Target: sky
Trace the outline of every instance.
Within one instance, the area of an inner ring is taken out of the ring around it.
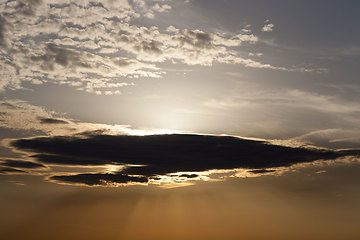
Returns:
[[[359,73],[360,51],[360,2],[355,0],[336,1],[240,0],[122,0],[91,1],[82,0],[0,0],[0,187],[1,230],[8,239],[98,239],[103,236],[107,239],[203,239],[240,239],[359,239],[360,233],[357,227],[360,221],[358,203],[360,139],[360,90]]]

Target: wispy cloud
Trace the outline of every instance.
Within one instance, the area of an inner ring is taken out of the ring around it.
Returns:
[[[141,135],[174,133],[177,131],[173,131],[164,129],[134,129],[129,125],[115,125],[96,123],[91,123],[78,120],[67,117],[65,114],[49,110],[43,107],[33,105],[25,101],[19,100],[7,100],[5,101],[0,101],[0,127],[15,130],[29,131],[35,133],[41,132],[46,135],[61,135],[65,136],[77,134],[88,133],[119,134]]]
[[[0,158],[0,174],[8,174],[12,175],[25,174],[38,174],[34,172],[37,172],[40,170],[41,173],[45,168],[46,170],[46,166],[40,163],[32,161],[30,161],[22,159],[18,159]]]
[[[309,109],[313,109],[320,112],[338,114],[360,113],[360,107],[356,101],[349,101],[338,96],[321,94],[317,93],[294,89],[270,90],[258,90],[252,89],[251,93],[242,93],[235,96],[227,96],[226,98],[216,99],[213,98],[203,103],[205,106],[217,108],[237,108],[245,106],[252,106],[266,104],[264,105],[273,106],[277,105],[279,106]]]

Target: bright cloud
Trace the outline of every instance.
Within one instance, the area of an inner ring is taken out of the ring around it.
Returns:
[[[239,64],[246,67],[293,71],[294,68],[280,67],[241,57],[237,48],[245,44],[256,44],[259,40],[257,36],[251,33],[249,24],[237,34],[232,35],[207,32],[197,29],[180,29],[170,25],[166,30],[161,30],[156,26],[145,27],[133,24],[133,20],[143,18],[153,18],[158,14],[166,14],[172,10],[172,1],[168,0],[162,1],[125,0],[117,1],[55,1],[26,0],[28,1],[0,1],[0,10],[2,14],[0,20],[0,60],[0,90],[21,88],[23,82],[38,84],[49,82],[68,85],[94,94],[120,94],[121,88],[135,85],[130,79],[139,77],[154,78],[161,78],[166,74],[158,65],[162,62],[180,63],[190,65],[196,65],[209,66],[215,63],[228,64]],[[274,25],[269,23],[262,28],[270,32]]]
[[[261,31],[266,32],[272,32],[275,25],[269,22],[271,21],[267,20],[266,19],[266,23],[261,30]]]

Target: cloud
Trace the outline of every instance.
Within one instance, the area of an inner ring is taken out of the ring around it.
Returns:
[[[20,170],[15,168],[5,167],[0,167],[0,174],[16,173],[26,173],[26,171]]]
[[[60,182],[72,184],[83,184],[91,186],[108,185],[128,184],[131,183],[146,183],[148,182],[148,178],[144,177],[130,176],[122,174],[79,174],[77,175],[69,175],[57,176],[53,176],[49,179],[54,180]]]
[[[4,17],[0,16],[0,48],[7,48],[8,44],[7,42],[6,35],[7,27],[8,23]]]
[[[199,176],[198,174],[182,174],[178,177],[192,178],[195,178]]]
[[[349,152],[309,149],[303,148],[305,140],[318,143],[326,139],[334,144],[348,143],[357,139],[348,139],[349,133],[355,134],[359,132],[352,130],[345,133],[337,131],[320,131],[307,134],[288,141],[257,141],[233,137],[198,135],[150,135],[155,133],[163,134],[168,132],[155,132],[132,129],[128,126],[87,123],[67,118],[60,114],[19,100],[0,101],[0,127],[21,130],[40,131],[49,136],[18,140],[5,139],[3,143],[17,151],[25,157],[21,159],[5,159],[1,160],[2,173],[22,173],[26,167],[59,166],[70,168],[92,167],[93,171],[87,174],[98,174],[93,177],[99,178],[98,185],[109,185],[110,177],[102,174],[110,174],[131,176],[147,178],[149,182],[197,180],[203,179],[210,174],[205,172],[240,169],[248,169],[250,173],[259,175],[272,172],[258,172],[265,170],[274,170],[280,167],[286,167],[297,163],[310,162],[321,159],[333,159],[349,155],[359,155],[355,152]],[[271,105],[296,103],[294,96],[300,97],[303,104],[299,107],[313,106],[322,103],[318,97],[309,97],[306,93],[289,92],[290,95],[279,95],[277,100],[273,99],[271,94],[260,93],[249,100],[244,93],[241,99],[237,98],[221,104],[220,108],[236,107],[247,99],[246,103],[252,103],[251,108],[272,98]],[[52,176],[65,176],[83,174],[83,170],[79,173],[75,170],[66,174],[47,169]],[[336,110],[336,106],[332,108],[326,100],[321,108],[331,111]],[[77,177],[62,177],[55,180],[65,179],[75,181]],[[317,104],[306,103],[303,98],[314,100]],[[110,172],[104,172],[98,169],[118,169]],[[302,144],[289,144],[289,141],[296,141]],[[348,103],[349,111],[358,111],[352,108]],[[117,180],[114,184],[125,184]],[[114,180],[123,178],[115,175]],[[219,105],[218,101],[212,104]],[[340,114],[347,113],[341,110]],[[87,175],[78,178],[84,179]],[[256,96],[256,101],[252,100]],[[85,180],[81,180],[83,185]]]
[[[44,168],[46,167],[42,164],[29,161],[18,160],[8,159],[0,159],[0,166],[2,166],[18,168],[32,169],[39,168]]]
[[[4,101],[0,101],[0,128],[2,128],[34,132],[38,133],[41,132],[47,135],[61,135],[65,136],[69,135],[94,134],[120,134],[141,135],[158,134],[169,133],[169,130],[156,130],[150,129],[146,130],[132,129],[130,125],[114,125],[94,123],[84,122],[66,117],[64,114],[49,110],[43,107],[32,105],[26,101],[18,100],[8,100]],[[175,130],[170,132],[176,132]]]
[[[272,106],[292,107],[315,110],[319,112],[346,115],[344,114],[359,113],[360,111],[360,105],[355,101],[349,101],[338,96],[322,94],[306,91],[294,89],[285,89],[265,90],[253,89],[251,85],[248,85],[245,91],[234,96],[227,96],[226,98],[214,99],[210,99],[203,104],[207,106],[217,108],[233,108],[247,106],[265,105]]]
[[[105,32],[109,32],[110,28],[117,28],[111,24],[117,21],[125,23],[138,16],[126,0],[116,1],[103,1],[99,2],[87,1],[76,2],[70,1],[45,1],[33,0],[29,1],[14,1],[0,3],[0,9],[3,13],[0,22],[0,42],[3,48],[10,46],[1,54],[0,75],[1,79],[0,90],[21,88],[21,83],[28,81],[34,84],[40,84],[50,81],[60,84],[65,84],[76,87],[81,90],[98,94],[106,93],[119,94],[119,87],[133,85],[133,83],[118,82],[120,77],[161,77],[155,66],[126,57],[110,57],[104,56],[106,47],[98,44],[99,40],[107,41]],[[154,11],[166,11],[166,4],[158,3]],[[116,48],[110,48],[109,53],[117,52]],[[120,60],[129,64],[116,64]],[[120,86],[115,85],[119,83],[124,83]],[[94,89],[100,85],[99,89]]]
[[[253,57],[254,56],[259,57],[263,56],[263,53],[253,53],[251,52],[247,55]]]
[[[284,71],[313,71],[310,69],[297,69],[293,67],[275,66],[269,63],[243,58],[238,47],[250,44],[256,44],[260,39],[250,31],[249,26],[232,35],[215,32],[207,32],[201,29],[180,29],[170,25],[165,31],[153,25],[159,22],[146,19],[147,27],[140,25],[144,18],[154,18],[159,14],[165,14],[170,11],[174,11],[172,1],[145,1],[141,0],[103,1],[73,1],[63,0],[54,2],[47,0],[25,0],[23,1],[8,1],[0,3],[0,10],[3,14],[0,19],[0,46],[4,51],[0,53],[0,76],[3,80],[0,84],[0,90],[11,89],[20,89],[23,83],[41,84],[49,82],[67,85],[89,93],[110,95],[122,93],[120,88],[129,87],[134,85],[131,79],[140,77],[153,78],[161,78],[167,73],[160,68],[162,62],[207,66],[217,63],[224,64],[237,64],[252,68],[270,69]]]
[[[156,0],[145,1],[143,0],[129,0],[129,2],[136,11],[147,18],[154,18],[156,13],[165,13],[169,11],[172,7],[169,5],[165,3],[160,3],[163,2],[171,2],[171,0],[156,1]]]
[[[269,20],[267,20],[265,25],[262,27],[261,31],[264,32],[272,32],[275,25],[271,23],[269,23]]]
[[[134,55],[139,61],[158,62],[170,61],[181,62],[190,65],[211,65],[220,62],[221,57],[225,55],[234,55],[235,53],[229,48],[239,46],[245,43],[253,44],[258,41],[257,37],[251,34],[238,34],[234,36],[226,36],[216,33],[210,33],[197,29],[193,30],[189,29],[179,29],[173,26],[169,26],[165,32],[161,33],[158,28],[153,26],[149,28],[141,27],[140,28],[128,25],[121,25],[121,31],[112,33],[109,39],[114,38],[115,40],[108,41],[106,45],[116,48],[121,48],[122,50]]]
[[[359,119],[360,107],[356,99],[352,99],[340,94],[321,94],[313,91],[309,91],[294,89],[279,89],[271,87],[265,90],[261,84],[243,83],[235,91],[229,92],[214,98],[206,99],[203,103],[208,112],[219,112],[224,115],[236,113],[237,116],[242,116],[236,119],[239,130],[243,135],[266,138],[279,138],[288,141],[298,141],[298,144],[310,144],[334,149],[349,148],[358,148],[360,145],[360,121]],[[232,128],[227,131],[233,131]]]
[[[0,85],[0,92],[5,90],[6,89],[13,89],[11,90],[17,89],[21,89],[21,81],[18,77],[18,68],[16,64],[12,63],[11,58],[8,56],[1,56],[1,53],[0,55],[0,80],[1,78]]]
[[[40,118],[40,123],[45,124],[68,124],[68,122],[60,119],[50,118]]]
[[[52,180],[92,185],[102,185],[132,182],[147,182],[147,180],[155,180],[162,176],[170,176],[177,173],[184,178],[196,178],[199,173],[208,171],[229,170],[240,168],[248,169],[253,173],[268,173],[279,167],[286,167],[300,163],[312,162],[318,160],[328,160],[351,155],[359,155],[359,151],[334,151],[321,149],[295,148],[277,145],[273,145],[266,141],[252,140],[228,136],[219,136],[184,134],[137,136],[92,134],[92,135],[53,137],[39,137],[27,139],[19,139],[11,141],[11,146],[16,149],[28,154],[30,158],[47,165],[80,166],[102,166],[111,165],[120,167],[117,172],[107,173],[95,173],[63,175],[53,174]]]
[[[275,172],[275,170],[271,170],[270,168],[270,170],[264,169],[254,169],[256,170],[252,170],[248,171],[248,172],[256,174],[260,174],[269,173]]]
[[[5,101],[0,101],[0,127],[5,128],[18,130],[35,131],[41,131],[48,134],[63,134],[71,132],[78,128],[74,122],[70,120],[65,119],[58,114],[54,112],[48,110],[42,107],[32,105],[27,102],[20,100],[7,100]]]
[[[35,56],[31,56],[31,60],[36,62],[40,62],[41,64],[41,68],[44,70],[54,70],[55,67],[54,64],[58,64],[62,66],[63,67],[69,67],[67,66],[74,67],[88,68],[91,66],[90,65],[86,63],[81,54],[77,51],[67,49],[59,47],[54,44],[47,44],[46,48],[46,52],[42,55]]]
[[[319,129],[311,131],[296,137],[291,140],[300,141],[304,143],[311,143],[320,146],[324,146],[330,148],[344,149],[345,148],[359,148],[360,142],[360,137],[359,121],[355,121],[342,128],[335,128]]]

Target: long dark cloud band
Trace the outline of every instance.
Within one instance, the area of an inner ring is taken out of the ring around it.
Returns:
[[[297,163],[310,162],[322,159],[327,160],[349,155],[357,155],[357,152],[301,148],[295,148],[270,144],[269,142],[263,141],[251,140],[228,136],[218,136],[187,134],[173,134],[171,135],[133,136],[123,135],[119,136],[107,135],[99,135],[56,137],[41,137],[29,139],[19,139],[12,142],[12,146],[20,150],[35,153],[31,157],[44,164],[97,166],[109,164],[129,166],[114,174],[84,174],[72,176],[54,176],[53,179],[71,182],[85,183],[91,185],[106,181],[121,183],[132,181],[139,182],[145,182],[145,178],[179,172],[197,172],[220,169],[246,168],[252,170],[289,166]],[[141,176],[135,178],[130,176]]]

